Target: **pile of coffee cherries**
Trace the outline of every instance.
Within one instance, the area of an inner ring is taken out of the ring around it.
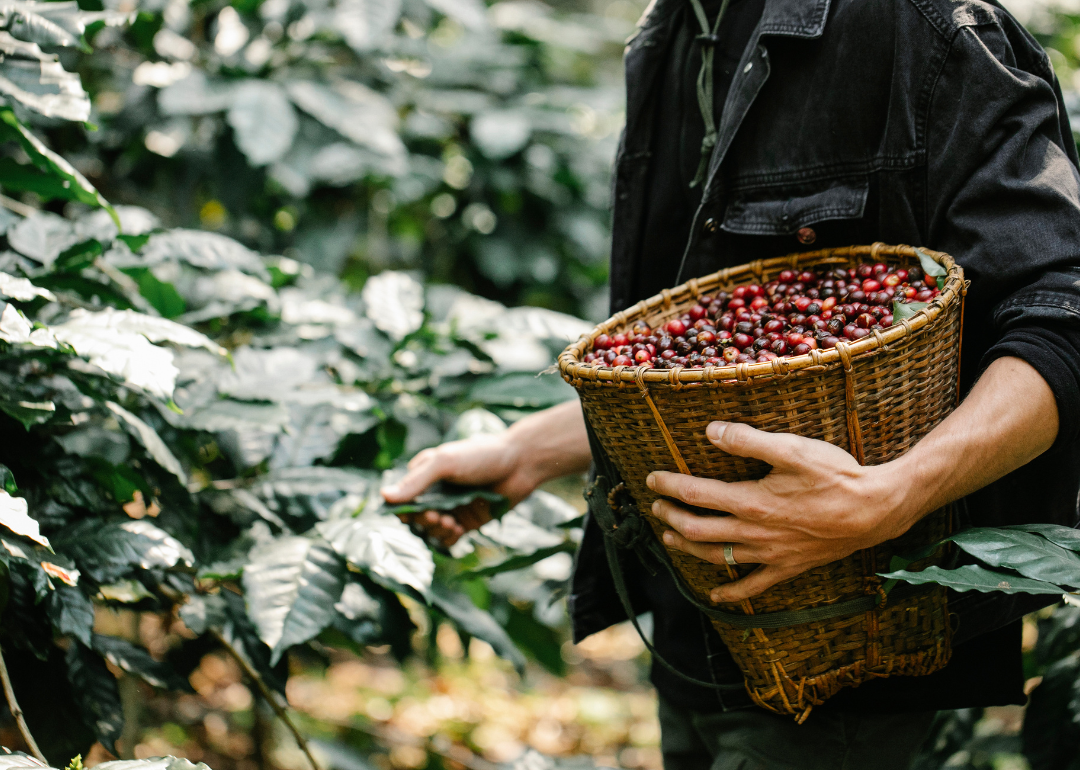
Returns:
[[[830,349],[842,340],[855,341],[893,325],[893,303],[928,302],[940,293],[933,278],[926,278],[919,267],[898,268],[879,263],[814,271],[784,270],[773,280],[763,285],[752,284],[702,297],[683,314],[654,330],[639,320],[629,333],[599,335],[583,362],[611,366],[649,366],[653,368],[698,368],[770,361],[780,357],[804,355],[815,349]]]

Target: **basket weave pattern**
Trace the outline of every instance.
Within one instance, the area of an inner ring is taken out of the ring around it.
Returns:
[[[947,255],[921,250],[949,269],[945,288],[930,306],[901,324],[837,349],[763,363],[690,370],[613,369],[580,361],[598,334],[613,334],[643,319],[653,328],[680,314],[700,295],[746,283],[771,281],[782,269],[833,266],[853,267],[866,259],[900,265],[917,264],[918,256],[912,247],[877,244],[793,255],[726,270],[667,291],[614,316],[560,355],[560,372],[578,390],[585,415],[658,538],[667,526],[649,514],[656,496],[643,482],[651,470],[666,470],[728,481],[762,478],[770,469],[761,461],[724,454],[707,441],[704,428],[714,419],[729,419],[766,431],[785,432],[823,440],[847,450],[863,464],[881,464],[900,456],[956,407],[964,282],[961,271]],[[867,612],[778,629],[741,629],[712,621],[745,676],[747,689],[757,704],[804,720],[811,708],[841,690],[877,676],[929,674],[943,666],[950,657],[950,630],[942,587]],[[882,592],[883,581],[874,573],[888,570],[891,556],[910,553],[950,533],[953,515],[948,507],[926,517],[900,538],[801,574],[748,601],[718,607],[729,612],[749,614],[799,610]],[[700,600],[707,603],[711,589],[753,569],[712,564],[670,548],[671,560]],[[940,552],[913,567],[940,562]]]

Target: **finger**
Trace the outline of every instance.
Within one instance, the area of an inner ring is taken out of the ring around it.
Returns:
[[[799,465],[803,453],[807,450],[806,443],[809,439],[785,433],[772,433],[759,430],[745,424],[716,421],[707,425],[706,436],[713,445],[729,454],[760,459],[774,467],[786,468]]]
[[[696,542],[746,542],[750,540],[745,523],[732,516],[696,514],[668,500],[658,499],[653,503],[652,513],[687,539]]]
[[[798,574],[802,570],[784,567],[784,568],[771,565],[763,565],[744,577],[713,589],[710,595],[711,600],[715,602],[735,602],[754,597],[771,587]]]
[[[433,452],[415,465],[410,463],[407,473],[395,483],[380,489],[383,496],[389,503],[402,503],[413,499],[425,490],[432,484],[446,475],[440,456]]]
[[[756,482],[726,482],[664,471],[653,471],[646,479],[647,486],[658,494],[695,506],[730,513],[737,516],[746,515],[753,516],[765,511],[765,493]]]
[[[700,543],[688,540],[677,532],[670,530],[663,533],[663,541],[666,546],[680,550],[705,561],[715,564],[726,564],[724,552],[728,543]],[[756,557],[752,547],[740,544],[732,544],[732,556],[738,564],[753,564],[760,563],[760,558]]]

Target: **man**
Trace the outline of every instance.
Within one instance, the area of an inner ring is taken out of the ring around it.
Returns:
[[[744,599],[805,570],[897,536],[930,511],[962,497],[973,524],[993,526],[1034,520],[1075,525],[1080,455],[1080,176],[1066,112],[1047,55],[1000,7],[975,0],[777,0],[656,0],[626,50],[627,122],[615,169],[612,265],[613,312],[681,281],[728,266],[796,251],[878,241],[923,245],[953,254],[971,282],[965,305],[961,406],[907,454],[883,466],[861,467],[842,450],[822,442],[714,421],[706,435],[719,450],[762,459],[774,468],[762,481],[731,484],[661,472],[652,473],[648,484],[668,499],[733,514],[727,517],[698,516],[675,502],[659,502],[653,512],[671,526],[666,543],[716,563],[729,543],[738,562],[761,564],[753,573],[714,592],[713,600]],[[676,768],[905,768],[937,710],[1023,702],[1019,618],[1039,603],[1030,597],[951,594],[955,631],[953,660],[936,675],[876,680],[838,694],[801,725],[751,706],[745,696],[688,685],[654,663],[652,678],[660,693],[665,766]],[[404,480],[384,493],[391,501],[411,498],[436,479],[492,486],[516,502],[548,478],[586,470],[591,458],[579,405],[566,404],[518,422],[505,434],[452,443],[416,455]],[[652,578],[632,587],[636,609],[653,612],[655,646],[682,672],[717,683],[739,682],[739,674],[712,628],[666,579]],[[590,522],[578,555],[570,603],[576,640],[624,619],[604,560],[601,532]],[[448,544],[482,522],[428,513],[419,522]]]

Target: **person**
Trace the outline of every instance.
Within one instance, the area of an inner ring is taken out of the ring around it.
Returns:
[[[900,535],[918,519],[950,501],[963,500],[972,524],[993,526],[1030,521],[1076,524],[1080,457],[1080,179],[1076,149],[1058,84],[1046,53],[1002,7],[978,0],[653,0],[626,49],[627,119],[614,170],[611,306],[613,313],[676,283],[732,265],[797,251],[878,241],[922,245],[954,255],[968,277],[961,364],[962,404],[901,458],[875,467],[862,467],[845,451],[821,441],[754,430],[732,418],[708,425],[707,437],[718,450],[767,461],[773,470],[761,481],[728,483],[664,472],[651,473],[648,484],[666,498],[653,512],[670,526],[665,543],[716,563],[729,543],[738,562],[760,564],[751,574],[715,590],[713,600],[746,599],[798,573]],[[651,678],[659,693],[665,768],[907,768],[936,711],[1024,702],[1019,618],[1047,599],[971,593],[948,597],[955,628],[952,661],[931,676],[881,678],[844,691],[817,708],[804,725],[753,706],[745,696],[689,685],[654,663]],[[408,500],[438,479],[491,487],[518,502],[547,479],[587,470],[591,455],[579,404],[567,403],[518,421],[504,434],[453,442],[418,453],[398,485],[383,492],[390,501]],[[654,645],[680,671],[711,682],[740,682],[740,675],[710,624],[662,576],[632,581],[642,570],[626,566],[635,609],[653,612]],[[589,521],[575,563],[569,604],[576,641],[624,619],[604,557],[601,532]],[[416,521],[447,544],[484,522],[428,512]],[[724,518],[693,513],[688,505],[732,513]]]

